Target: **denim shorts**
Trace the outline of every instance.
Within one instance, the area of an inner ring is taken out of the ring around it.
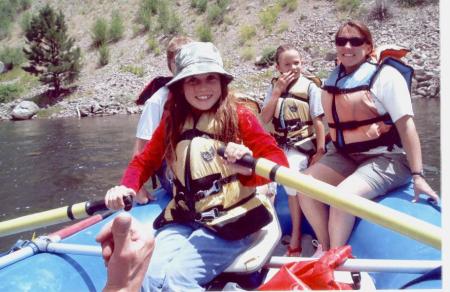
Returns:
[[[392,153],[388,152],[377,154],[370,154],[360,153],[346,154],[336,151],[333,145],[328,152],[321,158],[320,163],[329,167],[338,173],[344,176],[348,179],[353,176],[357,176],[367,182],[375,192],[376,194],[380,195],[384,194],[393,189],[407,183],[411,180],[411,173],[405,153]]]

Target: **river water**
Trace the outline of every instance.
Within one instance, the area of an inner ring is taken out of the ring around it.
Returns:
[[[88,200],[102,199],[107,189],[118,183],[132,153],[136,127],[139,115],[130,116],[114,116],[99,118],[47,120],[38,120],[15,122],[0,122],[0,222],[29,214]],[[414,105],[416,125],[421,139],[425,172],[429,183],[436,191],[440,192],[440,104],[439,100],[414,100]],[[31,239],[31,231],[20,234],[0,238],[0,252],[7,250],[18,238]],[[62,227],[56,226],[37,230],[37,234],[44,234]]]

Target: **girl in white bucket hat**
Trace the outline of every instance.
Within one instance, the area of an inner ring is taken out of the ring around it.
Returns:
[[[159,167],[165,158],[174,175],[173,199],[155,220],[153,226],[156,230],[154,251],[142,286],[143,290],[156,291],[172,291],[203,290],[206,285],[229,266],[238,255],[250,246],[252,239],[251,235],[273,220],[271,214],[255,193],[255,186],[267,183],[266,179],[256,176],[251,170],[233,163],[246,154],[269,159],[284,166],[288,165],[286,157],[275,141],[264,129],[250,110],[236,103],[232,95],[228,93],[228,84],[234,77],[224,70],[220,53],[212,43],[193,42],[182,47],[176,58],[176,75],[167,85],[171,93],[166,105],[166,112],[160,124],[143,152],[132,160],[125,172],[120,186],[110,189],[105,198],[106,205],[114,210],[124,208],[122,197],[130,195],[134,196],[141,186]],[[216,149],[225,145],[225,159],[219,156]]]

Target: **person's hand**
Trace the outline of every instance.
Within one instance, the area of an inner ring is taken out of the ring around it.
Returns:
[[[136,201],[140,204],[146,204],[150,201],[155,201],[156,199],[156,197],[149,192],[147,190],[145,187],[142,187],[138,192],[136,195]]]
[[[147,229],[136,220],[126,213],[121,213],[111,222],[104,226],[96,238],[96,241],[100,243],[102,247],[102,254],[107,270],[107,280],[104,291],[137,291],[139,290],[147,270],[154,246],[154,239]]]
[[[431,188],[423,177],[419,176],[413,176],[414,188],[414,199],[411,201],[415,203],[415,202],[419,201],[419,196],[420,194],[424,194],[428,196],[432,199],[433,202],[437,204],[439,201],[439,197],[435,191]]]
[[[275,83],[274,88],[273,90],[277,92],[280,95],[285,92],[288,87],[294,80],[298,78],[299,73],[296,71],[287,71],[289,72],[282,73]]]
[[[319,151],[317,152],[312,156],[310,160],[309,165],[310,166],[314,164],[320,160],[325,153],[326,152],[321,152]]]
[[[245,167],[235,163],[238,160],[247,154],[253,155],[252,151],[247,147],[245,145],[233,143],[234,142],[229,142],[226,147],[225,149],[224,156],[225,161],[234,172],[237,173],[248,176],[252,174],[252,169],[247,167]]]
[[[136,194],[134,190],[125,186],[121,185],[122,186],[116,186],[107,191],[107,193],[105,197],[105,205],[110,209],[116,210],[121,209],[125,207],[123,200],[124,197],[131,195],[132,197],[136,197]]]

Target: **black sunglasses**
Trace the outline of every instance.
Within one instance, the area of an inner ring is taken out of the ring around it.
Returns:
[[[335,44],[338,46],[344,46],[348,43],[346,42],[350,42],[351,46],[357,47],[362,45],[366,42],[364,38],[353,37],[351,38],[337,37],[335,40]]]

